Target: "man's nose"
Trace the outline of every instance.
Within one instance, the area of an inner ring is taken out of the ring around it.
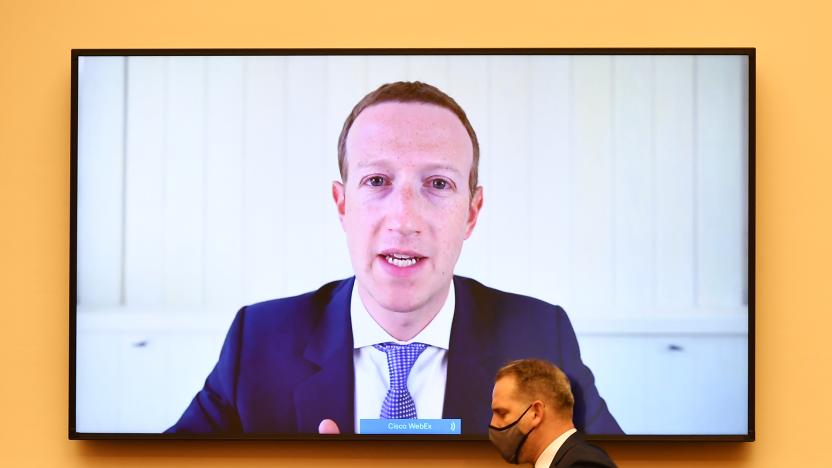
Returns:
[[[419,234],[422,229],[422,209],[421,205],[422,201],[417,190],[409,186],[401,186],[395,188],[391,194],[388,215],[387,226],[388,230],[397,232],[401,235],[410,235]]]

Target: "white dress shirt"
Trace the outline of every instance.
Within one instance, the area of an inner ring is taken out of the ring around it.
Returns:
[[[378,419],[389,385],[389,371],[386,353],[373,347],[376,344],[390,342],[401,344],[407,344],[416,342],[428,345],[415,362],[408,378],[407,385],[410,393],[414,400],[419,419],[442,419],[447,373],[447,353],[449,346],[450,334],[455,308],[455,292],[452,280],[446,301],[434,319],[420,332],[410,340],[405,342],[397,340],[384,330],[369,314],[358,293],[358,281],[357,278],[352,291],[350,312],[354,347],[353,353],[355,377],[355,432],[359,433],[360,419]]]
[[[534,468],[549,468],[556,454],[566,440],[577,431],[574,427],[563,433],[548,445],[537,459],[534,465]]]

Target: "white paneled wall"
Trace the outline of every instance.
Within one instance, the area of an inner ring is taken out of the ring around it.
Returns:
[[[747,99],[745,58],[725,56],[563,56],[347,57],[104,57],[83,59],[80,100],[79,301],[82,306],[236,306],[254,301],[304,292],[352,272],[330,193],[330,182],[337,179],[336,142],[344,117],[362,96],[384,82],[403,79],[429,81],[452,95],[467,110],[482,143],[480,178],[486,202],[476,231],[465,247],[457,271],[502,289],[529,294],[562,305],[577,315],[666,314],[673,310],[744,309],[747,299]]]
[[[694,176],[696,166],[694,137],[695,123],[695,103],[694,98],[697,94],[694,79],[696,58],[680,56],[663,58],[655,61],[654,93],[653,102],[654,115],[653,124],[654,131],[655,173],[663,175],[654,179],[656,195],[653,200],[655,216],[655,301],[660,306],[686,306],[697,302],[694,286],[696,281],[694,238],[694,220],[693,212],[695,193]]]
[[[736,156],[747,154],[746,121],[746,100],[737,98],[746,94],[743,84],[747,81],[746,67],[728,57],[715,56],[697,58],[695,81],[697,85],[695,106],[696,122],[695,126],[696,190],[694,219],[696,220],[695,244],[697,280],[695,287],[697,303],[706,306],[729,306],[746,302],[746,274],[747,256],[745,243],[747,231],[745,190],[737,193],[736,187],[746,187],[747,166],[744,159]]]
[[[612,303],[631,309],[655,302],[655,256],[654,252],[656,224],[653,200],[656,194],[654,186],[656,174],[654,170],[655,160],[653,130],[655,125],[653,95],[655,73],[653,68],[654,60],[648,56],[632,57],[615,57],[611,65],[614,79],[610,90],[612,94],[609,125],[612,136],[610,148],[611,154],[611,234],[612,266],[610,270],[612,278]]]
[[[420,80],[434,84],[456,99],[467,112],[481,142],[480,182],[486,199],[477,228],[464,247],[456,272],[500,289],[534,296],[565,307],[579,335],[585,361],[595,371],[599,389],[627,433],[745,433],[747,386],[748,221],[747,62],[740,56],[551,56],[203,57],[98,57],[81,59],[79,84],[77,417],[80,431],[160,431],[174,422],[215,362],[224,333],[234,312],[243,304],[305,292],[353,273],[330,191],[331,182],[338,179],[337,139],[346,115],[365,94],[387,81]]]
[[[79,156],[77,194],[77,291],[79,304],[102,305],[115,305],[123,303],[124,273],[124,219],[123,192],[125,172],[125,117],[124,112],[125,90],[125,58],[112,58],[88,64],[81,60],[79,71],[82,77],[86,75],[91,79],[80,79],[78,85],[78,152]]]

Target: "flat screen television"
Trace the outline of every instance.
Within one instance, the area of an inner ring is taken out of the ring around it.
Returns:
[[[71,219],[69,437],[75,439],[125,438],[414,439],[487,439],[494,371],[514,358],[543,357],[563,367],[573,384],[576,424],[596,439],[754,440],[754,49],[378,49],[170,50],[72,50]],[[409,385],[414,407],[406,420],[384,408],[391,379]],[[391,355],[380,343],[425,342],[403,371],[384,360]],[[340,435],[319,435],[326,419],[338,426]]]

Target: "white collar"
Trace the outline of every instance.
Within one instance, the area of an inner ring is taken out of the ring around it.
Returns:
[[[380,343],[391,342],[402,344],[414,342],[424,343],[431,346],[448,350],[449,346],[451,327],[455,309],[455,292],[454,283],[452,278],[447,297],[439,312],[428,325],[409,341],[404,342],[395,339],[372,318],[363,303],[358,292],[358,279],[356,279],[352,290],[350,312],[354,349],[370,346]]]
[[[566,440],[577,431],[574,427],[563,433],[548,445],[535,462],[534,468],[549,468],[551,465],[558,451]]]

